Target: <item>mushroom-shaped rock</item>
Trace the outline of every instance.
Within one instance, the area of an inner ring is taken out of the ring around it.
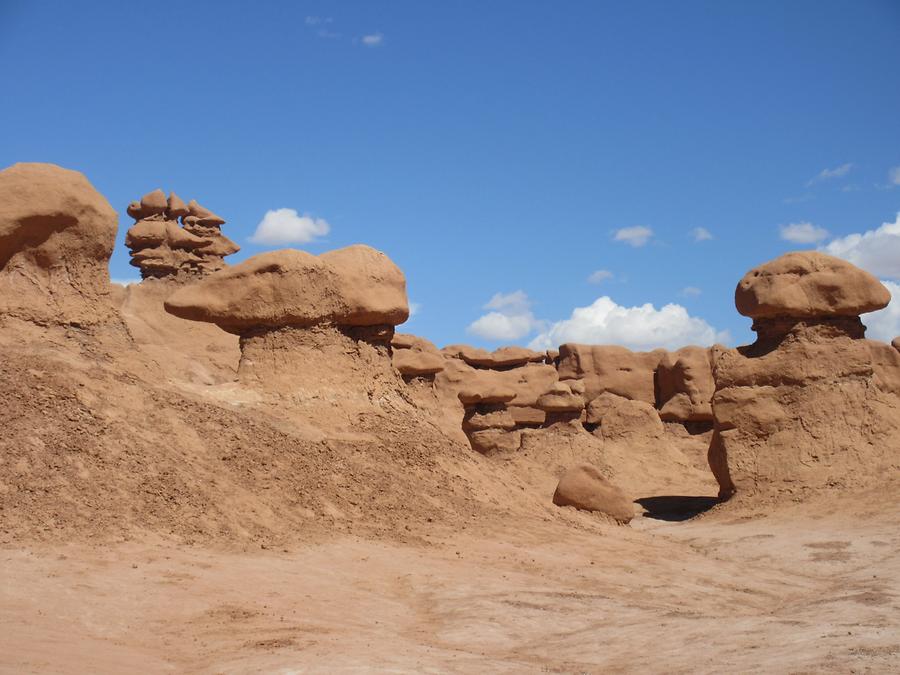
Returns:
[[[445,368],[445,358],[438,353],[434,353],[412,349],[397,349],[393,354],[392,360],[394,367],[405,377],[418,377],[434,375]]]
[[[168,202],[164,192],[160,189],[157,189],[144,195],[140,201],[141,205],[141,209],[145,217],[158,214],[164,213],[168,207]]]
[[[736,308],[742,315],[756,319],[779,317],[812,318],[839,316],[849,317],[882,309],[891,301],[890,292],[875,277],[846,261],[823,253],[810,251],[788,253],[749,271],[738,283],[735,293]]]
[[[597,468],[589,464],[581,464],[568,469],[560,479],[553,497],[553,503],[559,506],[572,506],[577,509],[601,513],[623,524],[629,523],[634,516],[634,505],[625,492],[605,478]]]
[[[21,163],[0,171],[0,313],[43,323],[69,323],[90,324],[105,321],[116,313],[109,299],[110,289],[108,263],[114,245],[117,228],[117,213],[82,174],[50,164]]]
[[[385,254],[358,244],[340,252],[317,256],[298,250],[288,249],[256,255],[240,264],[217,272],[177,291],[165,303],[166,310],[180,318],[215,323],[227,331],[239,334],[259,328],[304,327],[325,323],[340,326],[359,326],[396,325],[409,318],[404,275]]]
[[[167,241],[169,232],[165,221],[157,220],[140,220],[127,231],[125,239],[125,243],[127,247],[138,250],[150,247],[155,247]]]

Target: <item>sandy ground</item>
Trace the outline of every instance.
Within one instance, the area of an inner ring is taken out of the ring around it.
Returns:
[[[682,522],[662,502],[629,527],[615,527],[574,511],[566,520],[472,522],[461,533],[437,533],[427,541],[386,543],[341,537],[289,550],[226,551],[157,543],[124,543],[108,547],[64,546],[2,549],[2,586],[0,590],[0,668],[3,672],[100,673],[126,672],[283,673],[306,672],[722,672],[900,672],[900,502],[883,503],[884,494],[868,493],[781,507],[765,516],[714,511]]]

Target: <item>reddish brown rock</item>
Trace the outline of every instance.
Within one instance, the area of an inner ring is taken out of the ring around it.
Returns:
[[[586,424],[598,426],[593,432],[608,441],[635,440],[649,440],[662,438],[664,431],[664,426],[655,408],[646,402],[632,400],[606,392],[590,402],[586,412]]]
[[[444,369],[446,360],[440,354],[410,349],[400,349],[394,351],[392,358],[393,366],[404,376],[411,377],[432,376]]]
[[[891,300],[890,292],[874,276],[843,260],[818,252],[806,251],[786,254],[751,270],[739,282],[735,292],[735,304],[740,314],[756,319],[784,316],[803,318],[830,316],[854,316],[884,308]]]
[[[553,497],[553,503],[559,506],[572,506],[577,509],[601,513],[622,524],[628,524],[634,516],[634,507],[630,498],[619,488],[606,479],[597,468],[589,464],[581,464],[567,470],[560,479]]]
[[[657,368],[657,381],[659,417],[665,421],[687,422],[712,421],[711,401],[715,387],[712,371],[713,349],[692,346],[664,355]]]
[[[82,174],[50,164],[21,163],[0,171],[0,315],[8,315],[35,322],[88,325],[106,321],[116,314],[110,296],[108,261],[114,245],[117,229],[117,214]]]
[[[606,391],[631,399],[644,401],[653,405],[656,401],[654,375],[656,369],[665,354],[664,350],[655,350],[651,352],[633,352],[623,347],[608,345],[580,345],[571,343],[560,346],[560,355],[557,369],[561,380],[583,379],[586,387],[585,400],[591,400]]]

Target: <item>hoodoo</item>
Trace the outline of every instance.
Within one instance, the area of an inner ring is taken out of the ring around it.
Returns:
[[[50,164],[20,163],[0,172],[0,316],[7,315],[44,324],[69,324],[88,325],[105,321],[115,313],[110,298],[108,262],[114,246],[117,229],[117,215],[108,202],[81,173]]]
[[[749,271],[737,285],[735,300],[739,312],[754,319],[753,328],[759,337],[753,345],[723,353],[714,367],[715,389],[712,404],[715,426],[708,459],[720,486],[720,496],[728,497],[736,493],[771,492],[799,493],[820,487],[865,485],[900,467],[900,398],[900,354],[888,344],[863,339],[865,330],[859,315],[885,307],[891,295],[874,277],[846,262],[819,252],[790,253]]]
[[[199,275],[209,274],[225,267],[224,257],[240,251],[240,247],[221,233],[221,227],[226,221],[200,205],[194,200],[187,204],[172,191],[167,199],[163,190],[156,189],[128,206],[127,213],[137,221],[127,232],[125,242],[131,252],[130,264],[140,269],[142,278],[193,278]]]
[[[336,377],[358,375],[360,382],[377,373],[385,376],[392,371],[388,352],[395,325],[404,322],[409,314],[404,275],[385,254],[363,245],[357,245],[316,256],[299,250],[283,250],[262,254],[181,288],[165,302],[166,311],[185,319],[214,323],[224,330],[239,335],[242,353],[239,374],[241,380],[268,387],[311,388],[327,387]]]

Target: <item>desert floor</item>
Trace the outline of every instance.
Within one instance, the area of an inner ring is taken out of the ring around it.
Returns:
[[[824,498],[756,512],[717,508],[685,521],[683,508],[701,508],[708,500],[658,500],[629,527],[617,527],[571,510],[560,519],[474,521],[456,529],[406,541],[371,541],[354,538],[321,540],[291,549],[219,550],[143,540],[104,546],[4,546],[0,592],[0,669],[4,672],[224,672],[627,672],[900,672],[900,504],[880,492]]]

